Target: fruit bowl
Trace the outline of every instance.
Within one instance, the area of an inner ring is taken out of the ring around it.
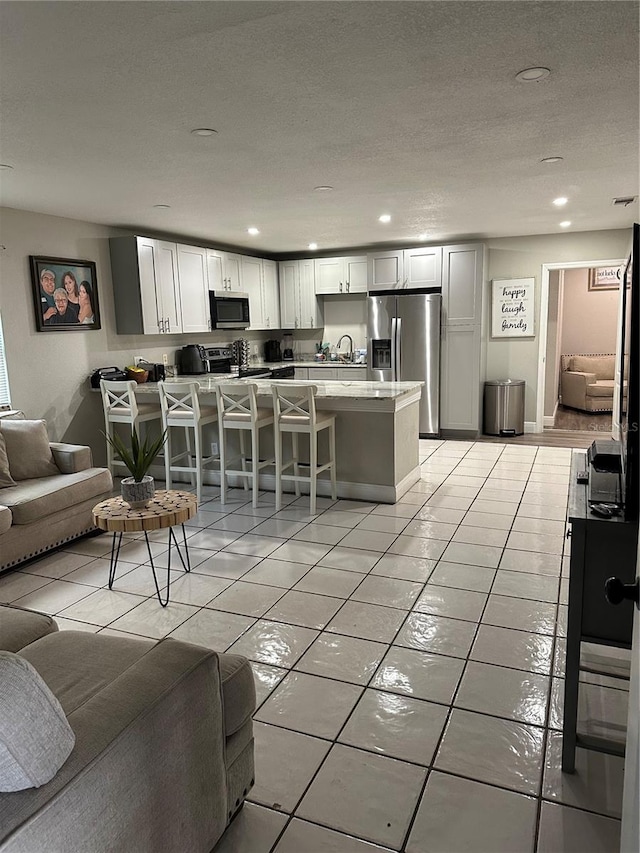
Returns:
[[[148,379],[149,373],[147,370],[133,369],[126,366],[125,371],[128,380],[133,380],[139,384],[145,383]]]

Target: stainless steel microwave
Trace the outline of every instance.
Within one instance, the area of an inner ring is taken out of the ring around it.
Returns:
[[[211,329],[246,329],[250,325],[249,302],[249,295],[245,293],[224,291],[209,291]]]

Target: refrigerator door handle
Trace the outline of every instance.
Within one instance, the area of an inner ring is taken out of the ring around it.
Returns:
[[[397,331],[396,330],[398,320],[395,317],[391,319],[391,381],[397,381],[396,364]]]
[[[401,349],[402,331],[402,322],[401,318],[397,318],[396,323],[396,348],[397,352],[396,357],[396,363],[397,365],[396,376],[398,382],[402,379],[402,353]]]

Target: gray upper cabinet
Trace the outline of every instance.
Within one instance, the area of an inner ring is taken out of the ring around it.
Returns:
[[[443,299],[443,325],[472,325],[481,324],[483,274],[484,262],[484,244],[468,244],[466,245],[447,246],[443,248],[443,279],[442,283]]]

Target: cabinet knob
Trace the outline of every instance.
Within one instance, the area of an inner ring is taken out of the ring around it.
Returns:
[[[341,282],[339,282],[339,291],[342,292],[343,292],[343,283]]]
[[[618,605],[625,600],[632,600],[638,607],[640,602],[640,583],[637,577],[634,583],[625,583],[617,577],[611,577],[605,581],[605,596],[608,602],[612,605]]]
[[[350,282],[347,281],[346,283],[346,287],[347,293],[349,292],[350,288]]]

